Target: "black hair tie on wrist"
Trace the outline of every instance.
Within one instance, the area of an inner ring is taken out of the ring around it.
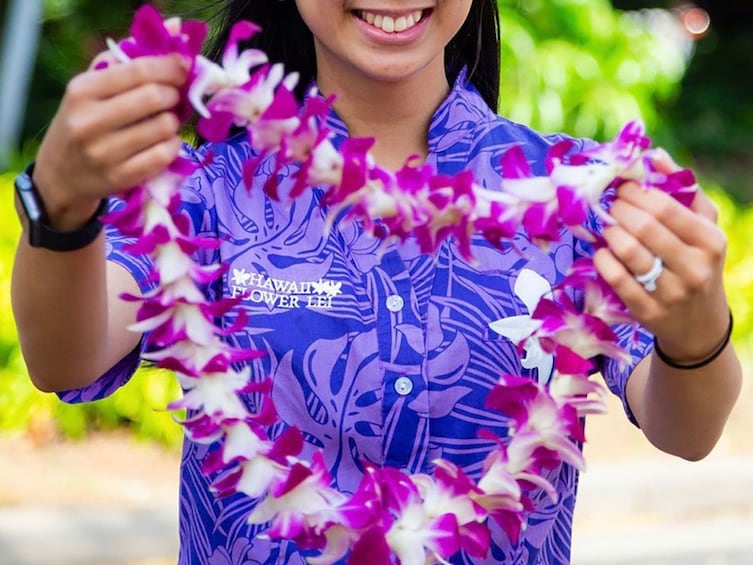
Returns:
[[[713,362],[726,348],[730,341],[733,328],[733,316],[731,310],[729,312],[729,323],[728,328],[722,341],[718,347],[708,356],[700,361],[688,364],[683,364],[676,361],[667,356],[660,348],[656,337],[653,338],[655,354],[667,365],[673,368],[683,370],[691,370],[701,368]]]

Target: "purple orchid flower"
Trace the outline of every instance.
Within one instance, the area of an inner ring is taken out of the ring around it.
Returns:
[[[222,448],[211,452],[205,461],[203,471],[210,475],[220,472],[211,487],[221,496],[241,492],[252,498],[257,498],[268,494],[276,485],[288,480],[291,473],[290,459],[299,454],[303,446],[303,436],[297,428],[290,427],[274,441],[270,441],[262,427],[252,422],[237,421],[225,428],[226,435]]]
[[[294,462],[286,479],[273,485],[268,496],[257,505],[247,519],[250,524],[272,523],[267,533],[273,539],[290,539],[323,541],[320,536],[331,526],[342,522],[337,508],[348,500],[346,496],[331,487],[331,477],[321,452],[316,451],[310,464],[300,461]]]
[[[250,22],[240,21],[235,24],[231,30],[229,41],[224,50],[221,66],[201,56],[196,57],[196,70],[188,92],[188,98],[195,109],[204,118],[209,118],[210,112],[203,102],[204,98],[213,94],[243,86],[250,81],[250,70],[267,62],[267,55],[258,50],[249,49],[239,53],[238,42],[249,39],[259,31],[259,27]]]
[[[182,21],[178,18],[164,21],[157,9],[146,3],[136,11],[130,28],[131,36],[117,44],[108,40],[109,48],[121,62],[140,57],[160,55],[179,54],[192,61],[196,60],[200,52],[209,28],[205,22],[197,21]],[[192,114],[192,106],[189,100],[189,88],[187,84],[181,90],[180,100],[176,108],[176,113],[179,119],[183,122],[187,121]]]

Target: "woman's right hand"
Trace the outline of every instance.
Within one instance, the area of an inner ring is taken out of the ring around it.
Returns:
[[[126,64],[115,63],[108,54],[102,54],[89,70],[73,78],[69,83],[60,106],[48,129],[39,150],[33,176],[44,203],[48,221],[55,228],[62,231],[74,230],[84,224],[93,214],[102,198],[133,187],[167,167],[177,156],[181,143],[178,133],[180,123],[173,110],[178,102],[180,89],[187,80],[190,62],[178,55],[138,58]],[[94,70],[97,63],[103,61],[110,63],[106,68]]]

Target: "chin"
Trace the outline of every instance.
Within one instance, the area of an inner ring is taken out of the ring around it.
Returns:
[[[373,64],[361,65],[354,70],[358,73],[366,80],[388,83],[392,84],[419,78],[426,82],[427,86],[432,83],[431,77],[437,72],[439,76],[444,77],[444,65],[435,65],[431,62],[407,61],[391,61],[382,59],[371,63]]]

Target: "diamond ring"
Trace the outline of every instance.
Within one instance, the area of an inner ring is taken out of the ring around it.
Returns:
[[[654,261],[649,271],[640,275],[635,275],[635,280],[641,284],[648,293],[654,292],[657,288],[656,283],[658,279],[661,275],[664,269],[663,262],[661,258],[657,256]]]

